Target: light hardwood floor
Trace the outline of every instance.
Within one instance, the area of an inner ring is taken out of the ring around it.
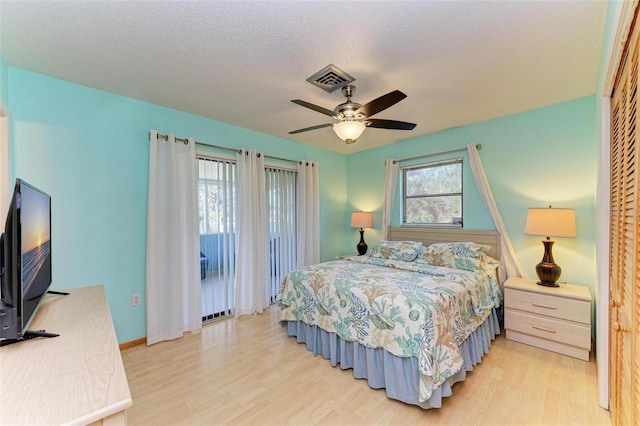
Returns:
[[[194,425],[198,424],[271,425],[353,425],[378,424],[409,425],[413,424],[456,425],[611,425],[609,413],[598,406],[596,365],[594,361],[586,362],[507,340],[501,335],[495,340],[491,350],[467,377],[466,381],[453,386],[453,396],[444,400],[442,409],[425,410],[386,398],[384,390],[371,390],[365,380],[355,380],[351,371],[331,367],[328,361],[307,351],[305,346],[288,336],[278,324],[277,307],[273,306],[263,314],[219,321],[204,326],[201,333],[147,347],[138,346],[121,351],[133,399],[133,406],[126,411],[129,425]]]

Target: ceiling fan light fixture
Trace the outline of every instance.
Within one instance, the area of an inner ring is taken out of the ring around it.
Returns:
[[[365,124],[359,121],[341,121],[333,125],[333,129],[337,136],[344,141],[350,140],[354,141],[358,139],[366,128]]]

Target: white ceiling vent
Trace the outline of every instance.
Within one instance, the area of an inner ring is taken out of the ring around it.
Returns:
[[[330,93],[347,85],[356,80],[354,78],[339,68],[332,64],[329,65],[308,78],[307,81],[316,86]]]

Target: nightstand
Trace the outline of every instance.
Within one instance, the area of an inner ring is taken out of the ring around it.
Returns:
[[[591,307],[592,299],[588,287],[568,284],[562,284],[556,288],[537,285],[535,281],[517,277],[511,277],[504,283],[504,297],[506,338],[512,340],[588,361],[591,344]]]
[[[359,255],[357,254],[347,254],[345,255],[341,255],[336,258],[339,259],[346,259],[352,257],[356,257]]]

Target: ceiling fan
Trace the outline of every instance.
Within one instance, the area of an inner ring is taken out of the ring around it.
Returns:
[[[368,118],[394,105],[406,97],[404,93],[396,90],[379,97],[364,105],[352,102],[351,98],[357,89],[352,85],[347,85],[342,88],[342,93],[348,99],[345,103],[340,104],[331,110],[297,99],[290,101],[296,104],[316,111],[338,120],[338,122],[323,124],[291,131],[288,134],[295,134],[327,127],[332,127],[337,136],[348,144],[354,143],[367,127],[397,130],[413,130],[417,124],[402,121]]]

